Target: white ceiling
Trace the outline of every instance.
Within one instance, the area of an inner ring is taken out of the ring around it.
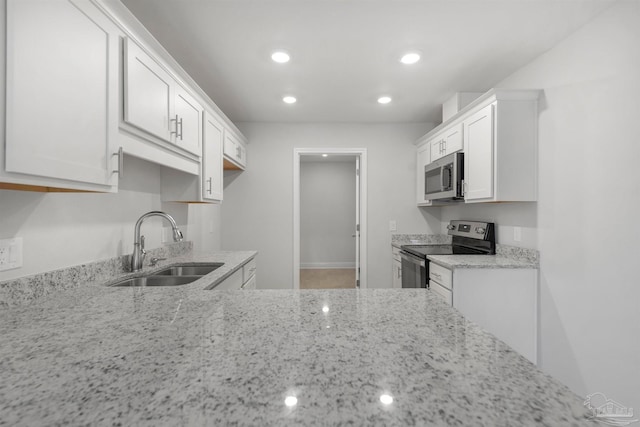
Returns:
[[[441,104],[455,92],[488,90],[510,74],[550,48],[610,5],[610,0],[215,0],[121,0],[233,121],[302,122],[440,122]],[[397,60],[407,50],[419,50],[423,59],[414,66],[403,65]],[[293,57],[287,65],[271,62],[270,54],[274,48],[285,48]],[[299,101],[291,106],[281,101],[284,94],[295,95]],[[382,93],[394,99],[389,105],[380,105],[375,101]]]

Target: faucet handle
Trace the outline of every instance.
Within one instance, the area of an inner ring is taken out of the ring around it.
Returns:
[[[150,266],[154,266],[158,264],[159,261],[165,260],[168,258],[164,258],[152,257],[150,261]]]

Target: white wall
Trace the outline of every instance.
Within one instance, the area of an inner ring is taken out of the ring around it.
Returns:
[[[541,367],[583,396],[598,391],[628,407],[640,409],[640,282],[637,265],[640,261],[640,145],[637,126],[640,114],[640,1],[618,3],[548,52],[499,83],[498,88],[543,88],[539,119],[539,203],[521,206],[513,205],[465,206],[442,208],[442,221],[463,217],[495,219],[500,225],[499,240],[509,244],[513,225],[524,226],[522,246],[537,247],[541,253],[540,303],[541,325]]]
[[[399,233],[440,231],[439,212],[422,211],[415,208],[415,173],[416,161],[414,141],[433,127],[428,124],[296,124],[240,123],[239,127],[251,142],[248,154],[248,170],[225,182],[225,199],[222,210],[223,228],[223,249],[257,249],[260,253],[258,260],[259,288],[292,288],[293,258],[293,147],[322,147],[367,148],[369,181],[368,186],[368,286],[377,288],[390,287],[392,277],[389,220],[396,219]]]
[[[351,235],[355,233],[356,211],[356,162],[354,157],[351,161],[334,162],[330,161],[314,162],[300,162],[300,258],[301,268],[355,268],[355,240]]]
[[[153,210],[163,210],[172,215],[185,235],[185,240],[193,240],[195,250],[214,250],[220,248],[220,207],[209,205],[192,205],[161,202],[160,187],[160,166],[128,156],[125,159],[125,173],[116,194],[85,193],[46,193],[0,190],[0,239],[23,237],[23,267],[0,272],[1,281],[132,253],[135,221],[144,213]],[[166,223],[161,218],[150,218],[142,225],[142,233],[145,237],[147,249],[162,246],[163,232],[168,241],[173,241]]]

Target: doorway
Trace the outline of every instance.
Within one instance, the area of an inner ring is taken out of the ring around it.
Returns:
[[[306,148],[294,148],[294,234],[293,285],[294,289],[308,288],[366,288],[366,241],[366,149]],[[330,169],[325,188],[322,188],[321,173],[324,168],[323,163]],[[329,186],[336,190],[336,199],[324,198],[330,190]],[[341,179],[338,175],[345,175],[349,169],[352,173],[351,180],[347,177]],[[318,201],[308,194],[315,191],[318,195]],[[339,188],[340,183],[350,188]],[[314,223],[318,225],[317,230],[312,227]],[[336,216],[349,216],[341,219]],[[306,208],[301,209],[301,202]]]

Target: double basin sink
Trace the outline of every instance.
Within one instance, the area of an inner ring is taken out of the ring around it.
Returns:
[[[191,283],[212,272],[223,265],[223,263],[193,263],[182,265],[175,265],[149,274],[145,276],[131,278],[120,281],[110,285],[115,287],[136,286],[177,286]]]

